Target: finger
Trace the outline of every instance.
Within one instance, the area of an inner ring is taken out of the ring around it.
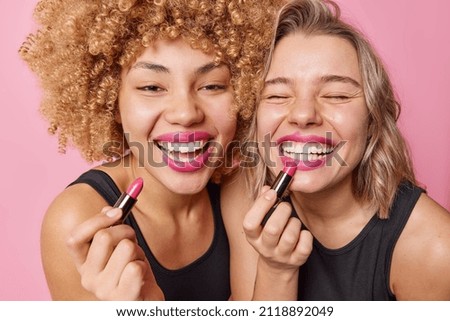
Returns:
[[[103,208],[100,214],[96,215],[82,223],[73,230],[67,240],[67,246],[77,266],[82,265],[85,261],[91,242],[95,234],[100,230],[110,226],[121,217],[122,213],[120,209],[109,207]]]
[[[114,207],[111,206],[106,206],[102,208],[101,213],[105,215],[106,215],[106,213]]]
[[[103,272],[116,282],[117,286],[122,276],[124,270],[128,263],[137,260],[146,260],[145,254],[139,245],[134,241],[128,240],[130,239],[125,239],[120,242],[114,250]]]
[[[307,230],[301,230],[299,240],[295,249],[293,253],[292,258],[296,263],[297,265],[301,265],[305,263],[312,251],[313,247],[313,237],[311,233]]]
[[[265,215],[270,208],[275,204],[277,198],[276,191],[269,189],[264,192],[258,197],[253,205],[247,213],[244,219],[243,224],[243,228],[248,238],[253,239],[259,237],[262,229],[261,223]]]
[[[129,225],[118,225],[116,226],[110,227],[100,230],[95,234],[90,246],[84,263],[82,268],[85,272],[87,269],[91,273],[97,273],[103,270],[110,259],[110,257],[116,247],[122,240],[127,239],[135,243],[135,232]]]
[[[301,224],[300,219],[291,217],[289,218],[285,228],[280,238],[278,245],[278,250],[281,255],[287,255],[291,256],[292,253],[296,247],[299,241],[300,236]]]
[[[131,300],[143,299],[141,297],[142,288],[145,283],[145,277],[148,273],[150,269],[149,263],[145,260],[136,260],[130,262],[125,266],[118,285],[118,291],[122,293],[126,293],[127,297]]]
[[[277,207],[273,214],[267,222],[263,229],[261,233],[261,238],[264,245],[270,247],[276,247],[278,244],[281,236],[284,231],[290,217],[292,209],[290,205],[285,202],[281,202]]]

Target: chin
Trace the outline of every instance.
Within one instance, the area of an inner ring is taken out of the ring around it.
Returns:
[[[211,177],[211,172],[206,168],[205,168],[195,173],[190,173],[178,174],[174,177],[172,174],[170,178],[162,178],[161,183],[165,185],[167,189],[176,194],[185,195],[192,195],[196,194],[200,192],[205,188]]]
[[[201,184],[196,184],[196,182],[185,184],[187,183],[183,182],[180,184],[175,185],[167,186],[168,189],[175,194],[184,195],[194,195],[199,193],[206,187],[207,183],[207,181]]]

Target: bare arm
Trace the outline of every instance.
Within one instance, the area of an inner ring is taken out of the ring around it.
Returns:
[[[78,225],[89,218],[94,214],[100,212],[101,208],[107,204],[100,196],[95,194],[91,188],[86,185],[80,184],[68,188],[64,191],[53,201],[45,215],[41,231],[41,253],[44,270],[51,295],[54,300],[96,300],[95,296],[84,289],[81,284],[81,278],[70,255],[66,244],[71,231]]]
[[[221,200],[222,214],[230,245],[230,269],[232,300],[250,300],[252,299],[256,273],[258,254],[247,241],[246,236],[243,230],[243,221],[246,213],[253,203],[253,199],[245,186],[244,175],[239,173],[229,177],[221,184]]]
[[[394,249],[391,271],[391,287],[398,300],[441,300],[446,301],[450,300],[450,275],[449,271],[450,263],[450,213],[425,194],[422,194],[415,207],[407,224]]]

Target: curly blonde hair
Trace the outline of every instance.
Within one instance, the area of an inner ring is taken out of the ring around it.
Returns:
[[[106,142],[123,141],[123,129],[116,119],[121,70],[132,63],[144,49],[159,39],[173,39],[181,37],[195,49],[214,54],[217,63],[221,62],[229,66],[232,76],[231,81],[234,91],[234,110],[239,114],[237,139],[243,136],[254,110],[259,78],[263,72],[265,55],[271,44],[274,16],[282,1],[274,0],[242,1],[238,0],[45,0],[41,0],[36,6],[34,15],[39,25],[37,32],[30,34],[19,50],[21,56],[38,76],[44,93],[40,108],[41,112],[49,122],[49,132],[58,135],[60,152],[65,152],[68,145],[74,145],[88,162],[112,159],[102,148]],[[123,156],[128,146],[121,146],[120,150],[108,152]]]
[[[265,73],[267,73],[270,63],[270,58],[277,43],[283,38],[291,34],[298,32],[310,35],[329,35],[346,39],[355,49],[358,56],[360,70],[362,75],[365,100],[369,113],[368,135],[364,156],[353,174],[353,193],[357,199],[365,201],[378,210],[378,216],[383,219],[388,218],[390,208],[394,200],[398,185],[405,180],[417,185],[410,156],[407,145],[396,123],[400,114],[401,109],[388,74],[381,60],[365,36],[355,28],[341,20],[339,6],[331,0],[293,0],[284,6],[279,15],[276,27],[274,40],[270,51]],[[247,183],[251,182],[255,196],[263,185],[271,183],[274,179],[273,175],[261,161],[252,170],[248,172]],[[248,130],[250,139],[256,138],[256,118]]]

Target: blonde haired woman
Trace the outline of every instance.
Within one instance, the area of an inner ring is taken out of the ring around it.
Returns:
[[[289,2],[280,13],[263,90],[253,126],[253,137],[260,142],[269,136],[273,146],[267,143],[260,145],[261,162],[249,172],[252,189],[258,196],[252,205],[229,203],[225,215],[231,245],[232,269],[247,269],[241,280],[236,280],[242,296],[255,299],[314,300],[450,300],[450,277],[447,271],[450,264],[450,214],[433,200],[417,185],[406,145],[396,125],[400,110],[389,77],[374,50],[362,34],[339,18],[339,7],[332,1],[298,0]],[[267,187],[285,164],[295,161],[298,166],[290,186],[290,195],[277,208],[265,225],[261,225],[264,215],[276,201],[276,193]],[[225,195],[243,194],[242,185],[235,181],[228,185]],[[241,221],[246,237],[255,250],[236,245],[245,243],[244,234],[234,227]],[[250,209],[244,217],[242,211],[245,206]],[[248,289],[256,279],[254,291]]]

